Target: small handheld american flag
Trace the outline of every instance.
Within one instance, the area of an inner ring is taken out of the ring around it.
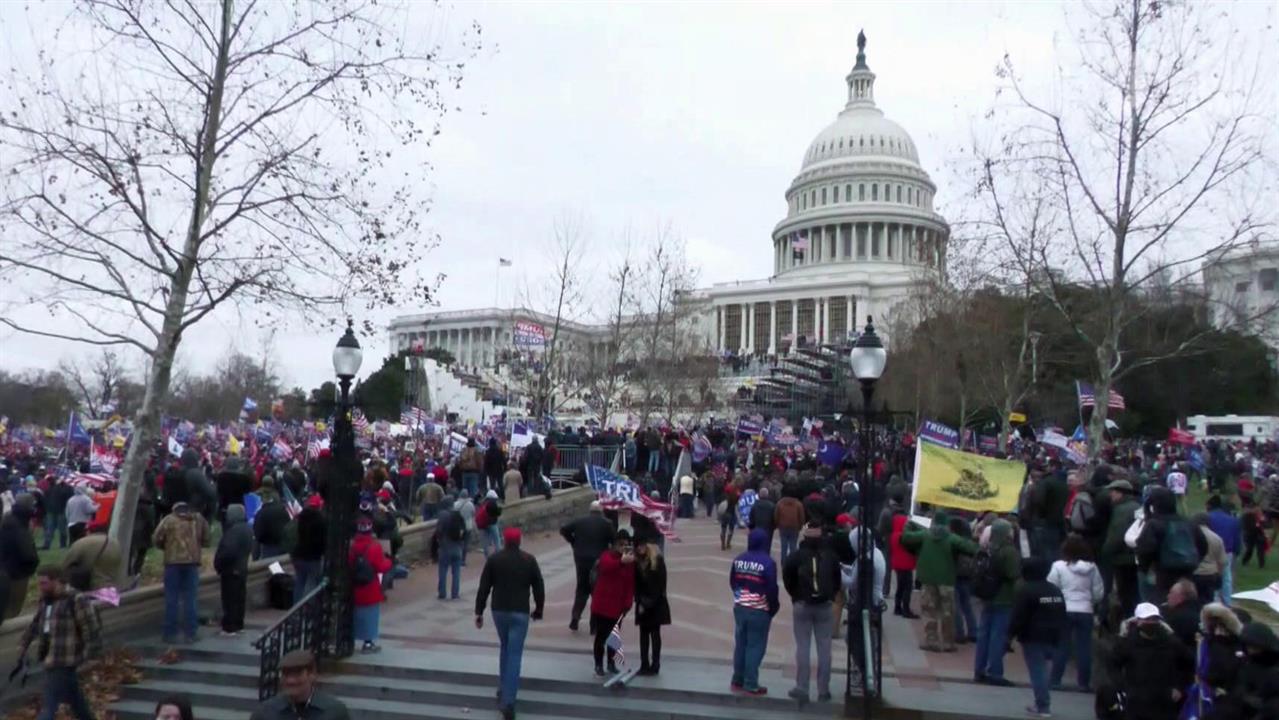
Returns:
[[[612,650],[615,655],[615,661],[623,667],[628,667],[625,657],[623,639],[620,633],[625,613],[614,625],[606,642],[606,647]]]

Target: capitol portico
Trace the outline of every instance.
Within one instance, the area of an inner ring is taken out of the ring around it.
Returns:
[[[780,355],[806,343],[845,343],[870,314],[883,334],[893,320],[915,321],[904,301],[944,276],[949,225],[933,208],[936,187],[921,165],[915,143],[905,129],[885,116],[875,102],[875,75],[867,65],[864,35],[859,34],[855,65],[845,78],[847,101],[834,120],[813,139],[804,154],[799,172],[786,191],[786,215],[772,230],[773,275],[764,279],[722,283],[688,294],[680,300],[697,312],[708,350],[743,355]],[[393,347],[406,348],[417,342],[452,350],[464,364],[490,365],[512,346],[512,325],[520,320],[541,324],[546,319],[524,310],[490,310],[430,313],[397,318],[391,325]],[[589,354],[603,351],[607,328],[570,323],[567,338]]]
[[[921,166],[914,141],[900,125],[886,118],[874,101],[875,75],[866,64],[865,35],[859,35],[857,62],[846,78],[847,103],[835,119],[809,144],[799,172],[786,192],[787,214],[772,231],[774,275],[767,279],[717,284],[701,293],[713,311],[707,327],[717,351],[747,354],[777,354],[793,348],[796,336],[808,342],[841,343],[871,314],[880,324],[901,310],[902,300],[944,273],[948,224],[933,208],[935,185]]]

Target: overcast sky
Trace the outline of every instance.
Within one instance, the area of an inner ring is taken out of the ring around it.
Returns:
[[[879,107],[913,134],[925,168],[937,184],[941,212],[958,201],[953,162],[995,97],[994,66],[1008,52],[1027,75],[1047,76],[1062,45],[1071,41],[1066,5],[1045,2],[737,3],[464,3],[440,11],[459,32],[474,19],[482,25],[486,48],[468,66],[463,88],[449,97],[461,110],[447,116],[442,135],[423,158],[435,167],[434,209],[428,221],[444,241],[430,256],[431,269],[448,275],[437,294],[440,310],[492,306],[497,256],[513,259],[513,267],[501,270],[501,304],[509,304],[518,285],[547,268],[545,250],[554,218],[569,213],[582,216],[597,248],[593,262],[602,267],[609,246],[628,228],[637,236],[665,222],[686,238],[703,284],[768,276],[772,266],[771,230],[785,212],[784,196],[811,138],[833,120],[847,98],[843,79],[854,63],[856,32],[865,29]],[[279,329],[274,345],[287,383],[310,388],[330,377],[333,337],[318,335],[300,323]],[[253,354],[262,346],[263,332],[243,330],[231,312],[206,320],[198,336],[189,333],[180,358],[189,369],[204,369],[235,344]],[[75,348],[0,331],[0,367],[50,367]],[[1229,4],[1242,26],[1273,28],[1274,2]],[[386,337],[364,338],[367,374],[387,351]],[[370,318],[381,327],[395,314],[421,312],[431,308],[404,307]]]

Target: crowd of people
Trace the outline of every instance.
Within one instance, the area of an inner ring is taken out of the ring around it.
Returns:
[[[1005,657],[1019,651],[1031,683],[1030,717],[1051,717],[1053,697],[1073,668],[1073,689],[1094,693],[1098,717],[1161,720],[1194,709],[1193,717],[1223,720],[1279,717],[1279,644],[1272,629],[1232,603],[1232,570],[1239,563],[1264,563],[1279,520],[1279,449],[1271,444],[1208,444],[1198,465],[1177,447],[1128,442],[1109,446],[1100,463],[1084,469],[1039,443],[1017,442],[1008,455],[1026,463],[1026,480],[1015,511],[1002,514],[910,506],[910,434],[880,434],[877,455],[863,465],[856,450],[832,465],[803,445],[781,448],[716,427],[702,433],[643,431],[608,438],[621,452],[621,469],[645,492],[672,501],[683,519],[702,515],[720,528],[721,550],[732,553],[737,529],[747,531],[746,549],[733,557],[729,580],[735,626],[730,689],[747,696],[768,693],[759,676],[783,589],[791,600],[796,682],[786,693],[801,703],[830,701],[832,643],[864,641],[846,619],[889,611],[904,622],[922,620],[920,649],[944,654],[972,644],[974,682],[1006,687]],[[379,652],[380,609],[406,565],[398,530],[405,521],[435,520],[430,556],[437,564],[439,600],[461,600],[460,569],[474,546],[486,557],[475,601],[477,628],[488,610],[499,641],[499,709],[514,718],[523,647],[531,622],[542,619],[546,594],[538,561],[523,548],[519,528],[502,526],[502,508],[517,497],[546,493],[544,463],[558,445],[582,442],[570,433],[509,457],[500,442],[470,440],[461,451],[368,452],[349,562],[354,583],[354,632],[363,653]],[[205,549],[214,547],[212,565],[221,578],[221,631],[229,636],[243,632],[248,562],[253,558],[288,556],[294,584],[283,607],[298,602],[317,585],[324,571],[326,502],[335,467],[326,450],[306,464],[268,461],[255,466],[225,457],[218,468],[190,450],[174,460],[158,456],[146,478],[134,544],[160,549],[164,563],[164,639],[177,644],[198,641],[196,591]],[[87,594],[113,580],[122,558],[103,533],[75,533],[94,500],[92,492],[65,492],[55,477],[42,479],[18,458],[8,458],[9,482],[18,486],[0,529],[8,618],[21,612],[28,577],[39,577],[41,602],[27,634],[47,666],[72,669],[47,676],[45,708],[67,701],[84,718],[74,668],[92,653],[98,636]],[[595,674],[617,675],[615,629],[629,621],[639,628],[641,676],[661,673],[662,628],[672,622],[662,530],[639,513],[625,526],[598,504],[560,530],[576,566],[576,588],[567,626],[575,633],[586,614]],[[254,717],[287,716],[293,691],[314,681],[314,659],[293,655],[281,694]],[[860,516],[871,518],[871,608],[859,607]],[[64,565],[41,567],[31,528],[42,528],[46,546],[60,538],[65,521],[71,546]],[[1186,488],[1198,482],[1210,495],[1203,512],[1187,512]],[[695,458],[687,475],[673,476],[684,452]],[[190,716],[180,699],[156,712]],[[335,699],[321,717],[346,717]],[[135,575],[145,550],[127,563]],[[41,626],[41,611],[58,620]]]

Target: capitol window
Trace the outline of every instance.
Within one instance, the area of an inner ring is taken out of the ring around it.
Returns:
[[[801,210],[807,210],[807,198],[802,192],[800,195]]]
[[[851,202],[852,200],[851,188],[851,184],[847,184],[845,187],[845,192],[844,194],[845,202]]]
[[[1259,271],[1259,281],[1261,290],[1266,291],[1274,291],[1276,288],[1276,284],[1279,279],[1279,269],[1273,268],[1266,268]]]
[[[823,187],[821,190],[821,203],[823,206],[827,204],[827,189]]]
[[[902,186],[898,185],[896,189],[896,202],[901,203],[902,201]]]
[[[859,201],[865,201],[865,184],[859,184]]]
[[[878,201],[878,184],[872,184],[872,201]]]

